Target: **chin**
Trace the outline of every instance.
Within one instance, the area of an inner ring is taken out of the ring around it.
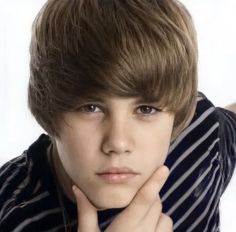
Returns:
[[[102,210],[116,208],[124,208],[128,206],[130,202],[131,201],[127,202],[124,202],[124,201],[122,202],[108,202],[104,203],[100,202],[102,203],[98,202],[100,203],[94,202],[92,202],[95,207],[99,210]]]
[[[99,210],[103,210],[113,208],[123,208],[128,206],[132,200],[133,198],[133,196],[128,197],[126,196],[112,197],[104,196],[100,198],[97,196],[96,195],[94,199],[90,199],[90,202]]]

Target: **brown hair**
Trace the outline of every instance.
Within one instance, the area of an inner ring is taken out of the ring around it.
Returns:
[[[28,103],[31,111],[40,125],[50,134],[54,136],[59,136],[61,116],[63,112],[74,110],[79,101],[92,95],[110,93],[120,96],[129,97],[140,96],[148,100],[157,99],[161,107],[165,107],[171,112],[175,113],[175,118],[173,136],[181,130],[188,120],[196,104],[197,90],[197,48],[196,35],[190,14],[182,4],[175,0],[48,0],[35,19],[33,26],[30,53],[31,57],[30,68],[30,77],[28,93]]]

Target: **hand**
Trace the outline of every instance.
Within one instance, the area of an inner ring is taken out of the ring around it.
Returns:
[[[142,231],[151,232],[172,232],[173,230],[172,220],[166,215],[162,213],[162,206],[160,198],[159,193],[166,180],[168,176],[169,172],[168,167],[162,166],[156,170],[153,174],[144,184],[137,193],[131,202],[112,222],[106,230],[106,232],[144,232]],[[100,232],[98,224],[97,213],[97,209],[90,203],[85,195],[75,186],[73,186],[73,190],[76,198],[77,203],[78,215],[78,232]]]
[[[235,113],[236,113],[236,103],[232,103],[232,104],[226,106],[225,109],[229,110]]]

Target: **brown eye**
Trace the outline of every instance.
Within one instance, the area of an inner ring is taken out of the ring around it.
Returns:
[[[98,106],[90,104],[89,105],[85,105],[81,107],[80,106],[80,111],[87,113],[93,113],[100,112],[101,111]]]
[[[149,115],[155,114],[156,112],[160,111],[160,110],[151,106],[145,105],[141,106],[138,108],[138,111],[140,114]]]

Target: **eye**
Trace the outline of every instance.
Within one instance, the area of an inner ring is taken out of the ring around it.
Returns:
[[[152,115],[156,113],[162,111],[159,109],[151,106],[145,105],[141,105],[143,106],[139,106],[138,109],[138,113],[146,115]]]
[[[94,113],[101,112],[101,110],[97,105],[91,104],[86,104],[88,105],[84,105],[79,108],[79,111],[86,113]]]

